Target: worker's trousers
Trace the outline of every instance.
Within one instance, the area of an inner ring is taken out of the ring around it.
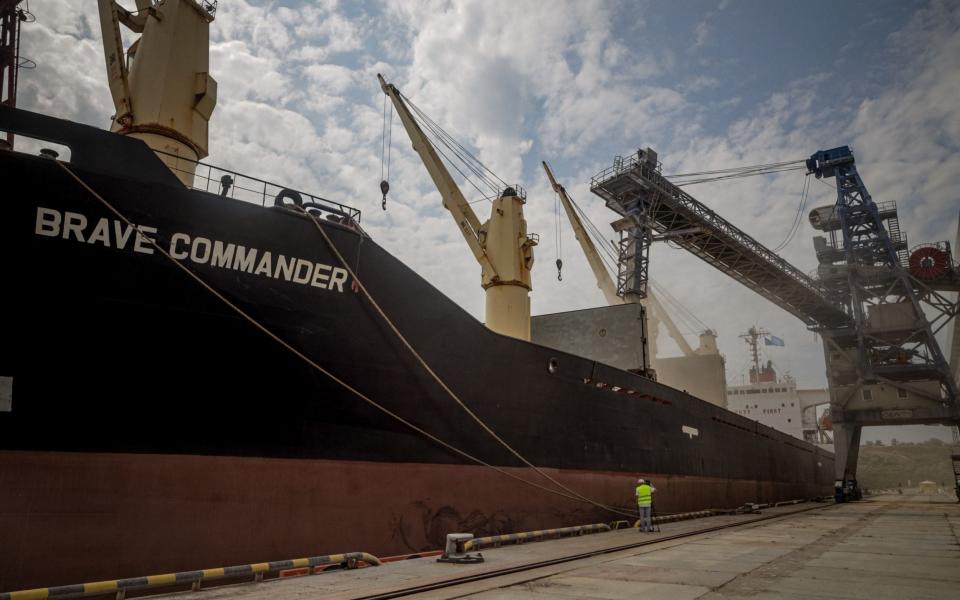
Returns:
[[[638,505],[640,517],[640,527],[641,531],[653,531],[651,517],[652,505]]]

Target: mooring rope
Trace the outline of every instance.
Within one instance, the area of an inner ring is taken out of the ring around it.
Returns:
[[[145,233],[62,162],[54,160],[66,173],[95,198],[110,212],[134,230],[140,237],[183,272],[245,320],[313,368],[327,377],[371,406],[409,428],[450,451],[476,464],[487,467],[510,478],[543,491],[572,500],[584,501],[617,514],[633,516],[633,514],[598,503],[573,492],[565,493],[526,479],[472,455],[441,439],[375,401],[325,368],[281,338],[206,282],[198,275],[172,256],[151,237]],[[370,301],[375,303],[353,271],[336,249],[314,217],[304,212],[320,230],[341,262],[354,279]],[[538,472],[553,481],[549,476],[530,465]],[[436,377],[432,370],[427,367],[428,371]],[[387,319],[388,324],[395,329],[392,323]],[[382,312],[376,304],[377,311]],[[557,486],[566,489],[563,485]]]
[[[522,455],[485,423],[479,416],[474,413],[428,364],[386,314],[350,266],[334,244],[315,216],[298,207],[300,211],[311,219],[332,252],[348,272],[375,310],[425,370],[443,389],[477,424],[515,457],[528,467],[561,489],[583,501],[603,509],[619,514],[632,514],[605,505],[589,498],[564,485],[532,463]]]

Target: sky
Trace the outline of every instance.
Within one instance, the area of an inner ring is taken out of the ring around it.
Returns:
[[[960,187],[960,3],[945,1],[788,1],[578,2],[508,0],[320,2],[221,0],[211,31],[210,71],[219,84],[207,162],[361,208],[362,224],[372,237],[478,319],[484,315],[480,271],[397,119],[393,119],[388,210],[379,208],[384,101],[375,76],[382,73],[505,181],[517,182],[529,192],[525,211],[529,231],[540,233],[531,299],[534,315],[597,306],[605,303],[565,221],[558,245],[556,201],[539,165],[545,159],[593,222],[606,232],[614,216],[589,189],[590,178],[621,156],[649,146],[657,151],[667,174],[809,158],[815,151],[848,144],[854,150],[859,171],[876,202],[895,201],[910,245],[956,238]],[[808,389],[826,385],[821,342],[800,321],[683,250],[657,244],[651,252],[651,277],[716,333],[731,385],[740,382],[749,363],[745,343],[738,336],[755,324],[786,340],[783,348],[767,349],[766,357]],[[95,3],[88,0],[35,0],[28,5],[38,20],[23,27],[21,53],[38,64],[20,75],[19,106],[107,128],[113,109],[107,86]],[[770,248],[787,239],[805,183],[802,171],[687,187],[699,200]],[[805,272],[816,269],[807,211],[835,201],[832,181],[813,181],[799,231],[779,254]],[[892,430],[898,439],[950,438],[944,429],[923,427]],[[661,356],[680,352],[663,331]],[[481,220],[488,218],[488,202],[473,204]],[[696,344],[696,327],[681,323],[690,343]],[[563,282],[555,274],[559,246],[564,264]],[[891,437],[865,430],[864,439]]]

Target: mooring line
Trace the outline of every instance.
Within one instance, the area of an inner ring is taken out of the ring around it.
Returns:
[[[202,278],[173,257],[151,237],[145,233],[62,162],[54,160],[66,173],[100,202],[104,207],[136,232],[145,241],[182,271],[249,323],[318,371],[362,400],[397,421],[441,446],[470,461],[486,467],[529,486],[572,500],[584,500],[575,495],[571,495],[528,480],[470,454],[441,439],[373,400],[320,365],[277,335],[203,280]],[[622,514],[629,514],[623,511],[612,511]],[[348,272],[352,270],[347,266]]]

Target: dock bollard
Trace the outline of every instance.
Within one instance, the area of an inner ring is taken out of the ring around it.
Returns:
[[[481,553],[471,554],[462,551],[463,545],[474,538],[473,534],[467,533],[453,533],[447,535],[445,551],[441,556],[437,558],[437,562],[445,562],[459,564],[469,564],[483,562],[484,559]]]

